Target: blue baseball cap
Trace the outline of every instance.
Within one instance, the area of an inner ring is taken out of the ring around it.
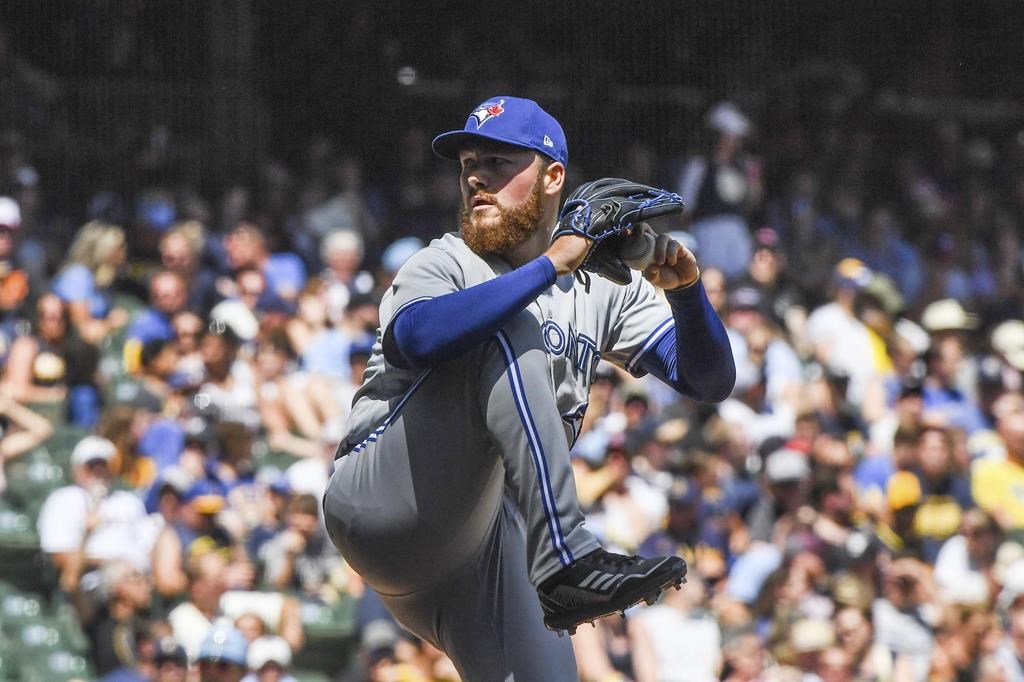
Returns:
[[[222,661],[245,667],[248,645],[247,641],[240,631],[232,627],[213,627],[202,641],[197,658],[198,661],[211,661],[215,662]]]
[[[200,514],[217,514],[225,507],[225,490],[220,484],[208,479],[199,479],[183,495],[182,501],[187,504],[192,504]]]
[[[507,96],[495,96],[484,101],[471,112],[463,129],[444,133],[433,139],[432,148],[437,155],[447,159],[459,160],[458,153],[462,145],[469,141],[483,139],[501,142],[538,151],[564,164],[568,163],[568,151],[564,133],[558,121],[532,100]]]

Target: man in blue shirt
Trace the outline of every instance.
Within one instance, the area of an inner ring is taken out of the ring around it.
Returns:
[[[150,305],[136,316],[129,325],[127,336],[129,340],[135,340],[142,344],[155,340],[172,340],[175,335],[171,321],[174,315],[184,310],[187,299],[187,290],[185,282],[180,274],[167,270],[163,270],[154,275],[150,282],[149,291]]]
[[[269,253],[264,235],[258,227],[248,222],[240,222],[223,240],[230,268],[234,271],[247,267],[255,267],[262,271],[266,280],[267,289],[286,301],[295,301],[305,285],[307,276],[306,269],[300,258],[292,253]]]

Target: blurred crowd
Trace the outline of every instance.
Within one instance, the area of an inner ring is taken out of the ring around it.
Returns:
[[[759,131],[756,118],[725,101],[707,111],[702,149],[657,151],[639,141],[626,151],[616,174],[679,191],[688,207],[681,220],[658,225],[696,252],[706,292],[728,328],[738,370],[734,394],[720,405],[694,405],[652,380],[600,363],[581,433],[572,450],[579,496],[590,528],[611,548],[638,554],[678,553],[690,563],[689,584],[658,603],[582,630],[573,638],[582,679],[595,681],[770,680],[1024,680],[1024,135],[985,138],[953,120],[936,123],[922,145],[885,146],[865,125]],[[320,505],[349,407],[376,337],[379,299],[409,255],[458,224],[457,169],[431,157],[428,131],[412,127],[400,133],[404,154],[386,176],[370,177],[364,160],[327,136],[310,139],[299,167],[268,161],[252,182],[233,184],[212,197],[160,174],[174,151],[157,133],[138,154],[138,177],[94,193],[74,216],[51,209],[54,193],[33,164],[33,140],[11,129],[0,138],[0,503],[29,514],[61,599],[72,606],[87,640],[91,672],[111,680],[296,680],[319,613],[334,613],[350,624],[329,679],[424,682],[458,680],[447,658],[399,628],[324,535]],[[25,463],[45,456],[63,470],[42,499],[24,499]],[[585,168],[571,167],[574,181],[588,177]]]

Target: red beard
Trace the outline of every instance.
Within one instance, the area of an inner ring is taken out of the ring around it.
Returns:
[[[541,197],[543,189],[544,173],[540,173],[527,199],[521,206],[511,209],[500,206],[494,196],[483,193],[479,194],[492,201],[500,213],[498,224],[491,226],[481,225],[471,210],[463,208],[460,212],[460,230],[463,240],[472,251],[483,257],[503,254],[525,242],[540,226],[542,215]]]

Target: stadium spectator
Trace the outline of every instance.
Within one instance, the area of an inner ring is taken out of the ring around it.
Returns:
[[[974,506],[970,491],[970,484],[964,473],[959,471],[954,458],[952,434],[948,430],[935,426],[925,426],[918,437],[916,465],[914,470],[919,479],[922,495],[915,518],[915,530],[925,543],[924,557],[929,563],[933,562],[942,542],[958,531],[964,511]]]
[[[267,291],[286,301],[295,301],[306,282],[306,267],[296,255],[287,252],[271,254],[267,249],[265,237],[260,229],[251,223],[240,222],[224,237],[224,246],[227,256],[228,265],[234,273],[246,268],[255,268],[264,275]]]
[[[141,630],[143,614],[150,606],[152,587],[149,577],[129,562],[122,560],[113,560],[101,565],[92,594],[81,594],[81,585],[73,586],[76,607],[90,644],[90,657],[95,666],[97,674],[103,675],[120,668],[134,668],[138,663],[137,633]],[[65,589],[73,587],[65,584]]]
[[[872,209],[868,214],[863,233],[848,235],[845,251],[851,256],[859,259],[874,271],[883,273],[897,283],[898,289],[912,305],[916,303],[923,289],[925,273],[920,254],[904,237],[902,224],[889,207],[881,205]]]
[[[182,390],[194,389],[199,386],[205,373],[204,363],[199,350],[199,344],[203,333],[204,319],[191,311],[184,311],[174,316],[172,323],[174,330],[174,336],[173,343],[177,352],[178,358],[173,375],[172,382],[175,387]]]
[[[240,682],[246,672],[248,644],[240,632],[232,627],[217,627],[210,630],[203,639],[198,649],[196,658],[200,682]]]
[[[747,268],[752,251],[752,241],[747,219],[750,210],[760,202],[762,192],[760,163],[744,155],[742,150],[744,142],[751,132],[751,123],[732,102],[722,102],[708,112],[706,121],[715,138],[712,148],[705,154],[689,160],[678,183],[679,193],[683,198],[693,234],[696,238],[703,265],[718,268],[730,279],[740,277]]]
[[[807,320],[804,340],[808,350],[825,369],[849,377],[849,384],[846,396],[853,404],[860,404],[868,395],[872,384],[877,378],[877,368],[868,330],[856,316],[855,305],[859,291],[868,285],[872,277],[870,270],[859,260],[848,258],[836,264],[832,283],[833,297],[831,301],[813,310]]]
[[[765,304],[764,309],[779,325],[784,327],[792,333],[800,328],[806,318],[807,311],[804,306],[800,292],[789,280],[786,264],[786,255],[783,250],[780,238],[776,230],[770,227],[762,227],[754,232],[754,248],[746,274],[738,281],[737,285],[752,287],[759,290]]]
[[[216,289],[216,271],[202,261],[207,237],[204,225],[195,221],[187,221],[175,225],[164,233],[160,239],[159,248],[161,264],[164,269],[178,274],[187,285],[187,308],[205,316],[220,299]]]
[[[39,446],[53,434],[53,427],[51,422],[15,401],[9,394],[9,389],[0,383],[0,495],[4,492],[6,485],[3,464],[19,457]]]
[[[887,649],[881,643],[874,640],[872,625],[866,614],[860,608],[849,606],[837,611],[834,619],[837,644],[848,655],[853,679],[890,679],[892,672],[892,659]]]
[[[724,312],[727,299],[727,294],[726,281],[724,275],[721,270],[711,267],[702,269],[701,278],[709,299],[715,311],[720,315]]]
[[[154,682],[186,682],[188,670],[188,657],[183,647],[172,637],[166,636],[156,642],[153,661],[155,672],[153,676]]]
[[[319,278],[327,285],[327,295],[333,310],[344,309],[352,293],[367,293],[372,280],[366,271],[360,270],[365,255],[364,242],[360,234],[351,230],[336,230],[326,235],[321,242],[321,259],[326,267]]]
[[[267,433],[267,444],[271,449],[292,454],[299,457],[316,457],[319,453],[319,442],[321,431],[321,422],[317,403],[308,385],[313,383],[314,379],[297,375],[291,366],[295,359],[286,336],[279,332],[269,336],[260,343],[256,358],[256,372],[258,384],[259,408],[261,422]],[[328,393],[325,400],[334,401]]]
[[[1002,669],[1003,679],[1015,682],[1024,678],[1024,608],[1015,608],[1009,612],[1009,620],[1007,636],[1001,644],[995,658]]]
[[[285,511],[285,528],[261,547],[261,558],[264,566],[263,577],[266,584],[273,589],[302,594],[308,598],[325,599],[335,587],[332,583],[342,567],[340,557],[332,549],[320,518],[320,504],[315,496],[301,493],[290,500]]]
[[[1018,493],[1024,480],[1024,410],[1013,410],[998,420],[998,429],[1006,451],[1005,461],[995,458],[978,461],[974,466],[971,483],[973,492],[979,506],[997,519],[1005,529],[1019,530],[1024,527],[1024,502]]]
[[[805,454],[796,450],[783,448],[771,453],[765,461],[764,487],[756,505],[748,512],[747,523],[752,540],[784,544],[786,531],[796,522],[796,513],[806,501],[809,491],[811,470]]]
[[[288,488],[296,494],[309,494],[320,500],[334,471],[335,457],[337,446],[344,433],[343,424],[339,421],[332,421],[325,425],[318,447],[319,451],[317,455],[296,462],[287,467],[284,475]]]
[[[30,333],[19,337],[13,344],[6,363],[4,381],[14,399],[25,404],[38,404],[49,412],[67,413],[69,421],[79,426],[92,427],[100,418],[100,396],[94,382],[99,359],[97,348],[85,341],[73,330],[68,306],[54,294],[43,294],[36,303],[36,317]]]
[[[296,678],[289,673],[292,660],[292,652],[288,644],[284,639],[274,636],[264,636],[250,642],[247,657],[247,664],[250,672],[242,679],[246,682],[296,682]]]
[[[986,423],[974,396],[965,392],[961,387],[966,381],[963,375],[975,373],[967,361],[965,342],[962,325],[971,324],[959,304],[952,300],[931,304],[925,312],[930,314],[924,317],[925,326],[932,334],[932,344],[927,356],[927,374],[925,378],[923,395],[925,411],[936,413],[949,426],[964,430],[969,436],[985,428]],[[944,317],[948,312],[950,319]]]
[[[258,398],[255,372],[251,364],[240,356],[241,340],[232,325],[215,319],[204,333],[199,345],[199,352],[204,364],[205,378],[197,393],[202,403],[201,407],[217,415],[220,419],[241,423],[252,429],[258,429],[260,418],[257,406]]]
[[[1003,533],[992,517],[979,509],[972,509],[964,512],[959,533],[946,541],[942,546],[935,560],[934,576],[937,585],[951,600],[967,604],[985,604],[996,597],[997,587],[993,573],[998,549],[1003,539]]]
[[[872,617],[876,640],[888,649],[894,660],[894,676],[898,676],[900,670],[916,679],[926,679],[931,666],[931,657],[936,644],[935,632],[940,624],[941,613],[937,605],[937,594],[928,567],[915,559],[902,558],[894,561],[883,571],[882,593],[872,606]]]
[[[16,236],[20,230],[22,222],[20,207],[14,199],[0,195],[0,328],[8,345],[13,331],[13,325],[23,312],[23,308],[27,305],[30,292],[29,274],[21,268],[16,248]]]
[[[715,619],[699,607],[704,603],[705,589],[699,574],[695,576],[691,571],[688,589],[668,594],[658,605],[639,613],[629,621],[629,636],[636,682],[653,682],[672,679],[685,679],[697,681],[718,680],[721,666],[721,635]]]
[[[71,454],[73,484],[53,490],[46,499],[39,514],[38,527],[41,548],[61,571],[80,571],[114,560],[124,560],[143,570],[149,569],[149,549],[145,528],[146,512],[141,500],[132,493],[112,488],[113,477],[110,464],[117,453],[116,448],[109,440],[96,436],[87,436],[76,444]],[[69,563],[81,563],[73,568]]]
[[[207,480],[201,480],[192,485],[184,494],[173,519],[157,537],[152,553],[154,584],[159,593],[167,597],[174,597],[188,590],[190,581],[187,571],[193,558],[212,552],[222,556],[236,567],[228,574],[229,586],[250,586],[251,574],[246,569],[245,556],[236,551],[234,540],[228,531],[217,521],[217,515],[224,509],[225,501],[222,487]]]
[[[150,305],[138,313],[129,324],[127,331],[127,341],[136,340],[140,345],[152,340],[171,340],[174,335],[172,320],[175,314],[184,311],[187,301],[186,280],[179,274],[169,270],[158,271],[151,279],[149,287]]]
[[[711,490],[702,489],[697,480],[679,477],[673,483],[667,494],[668,510],[663,529],[655,530],[640,545],[638,552],[641,556],[653,556],[674,555],[683,556],[691,567],[706,578],[715,580],[724,578],[731,552],[728,543],[729,516],[721,510]]]
[[[313,279],[300,296],[297,314],[286,324],[286,330],[291,346],[299,357],[301,369],[314,377],[322,377],[321,386],[312,387],[322,396],[324,391],[330,391],[336,380],[349,380],[348,353],[351,340],[334,324],[334,320],[340,321],[351,298],[347,291],[344,297],[344,303],[332,313],[331,309],[334,304],[330,288],[322,279]]]
[[[119,226],[97,221],[93,221],[82,226],[69,249],[67,257],[52,284],[52,289],[69,307],[71,319],[81,337],[91,343],[98,343],[109,333],[125,325],[128,321],[128,314],[124,309],[115,307],[111,288],[115,279],[127,260],[127,250],[124,230]]]

